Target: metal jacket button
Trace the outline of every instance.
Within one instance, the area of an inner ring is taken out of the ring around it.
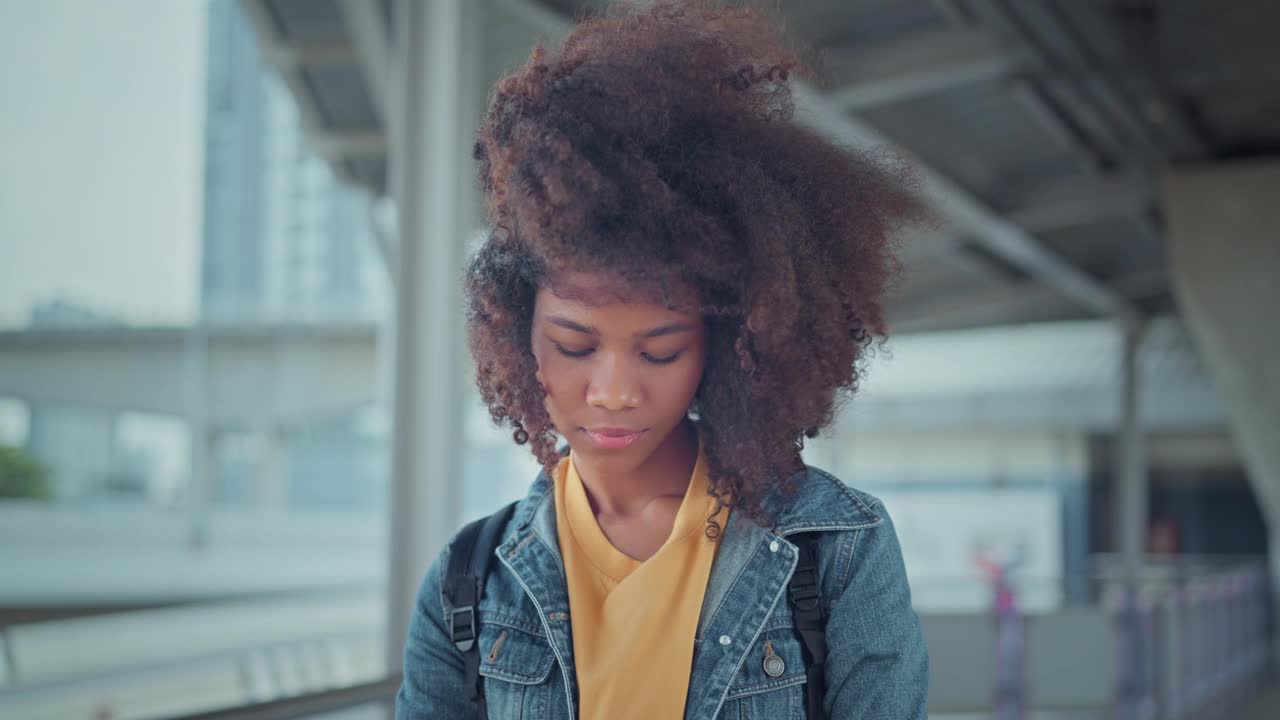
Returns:
[[[763,665],[764,672],[770,677],[776,678],[782,675],[785,670],[785,663],[781,657],[775,654],[769,654],[764,658]]]

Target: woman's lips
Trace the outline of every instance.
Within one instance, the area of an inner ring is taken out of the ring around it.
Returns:
[[[625,448],[634,443],[646,430],[632,430],[616,428],[599,428],[597,429],[584,429],[585,434],[592,440],[595,445],[601,449],[608,449],[612,450]]]

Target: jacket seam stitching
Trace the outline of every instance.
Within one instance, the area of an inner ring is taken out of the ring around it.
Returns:
[[[834,603],[840,599],[846,591],[852,578],[854,559],[859,543],[864,532],[860,530],[853,533],[849,543],[849,547],[848,562],[845,570],[843,579],[832,602]]]
[[[491,623],[495,625],[519,631],[540,639],[546,639],[541,628],[534,628],[519,617],[491,611],[486,611],[481,607],[480,616],[482,623]]]
[[[743,566],[743,570],[738,572],[733,582],[725,592],[703,628],[703,632],[695,638],[695,643],[699,643],[706,637],[708,632],[717,619],[721,610],[729,599],[734,594],[734,590],[744,581],[743,579],[746,574],[745,569],[749,565],[751,560],[759,550],[757,548],[747,560],[747,564]]]
[[[804,671],[779,678],[773,679],[731,689],[726,701],[739,699],[756,695],[771,691],[804,684],[808,680]]]
[[[873,527],[878,526],[883,523],[883,519],[875,511],[874,507],[870,505],[857,496],[847,484],[839,480],[829,473],[819,468],[812,468],[812,470],[836,486],[839,491],[856,506],[873,518],[872,524],[859,527]]]
[[[790,561],[790,567],[781,586],[773,599],[772,604],[766,612],[766,618],[770,617],[775,612],[779,602],[786,593],[790,580],[798,565],[798,555],[793,555]],[[750,650],[764,631],[762,624],[746,645],[746,649],[742,651],[730,674],[730,678],[736,675],[742,667]],[[731,687],[727,683],[725,689],[711,716],[714,717],[718,715],[727,699]]]
[[[539,507],[549,494],[550,490],[549,484],[542,481],[546,472],[542,472],[535,480],[535,487],[540,484],[544,484],[548,487],[538,488],[526,497],[522,503],[521,511],[517,520],[517,526],[522,527],[529,525],[536,515]]]
[[[577,712],[572,693],[572,681],[570,677],[568,668],[551,633],[551,629],[548,621],[540,604],[525,581],[511,565],[507,558],[499,558],[500,562],[507,567],[514,576],[539,613],[539,618],[543,625],[547,640],[557,663],[561,666],[562,676],[565,681],[565,694],[571,716],[575,716]],[[571,646],[568,650],[572,650]]]

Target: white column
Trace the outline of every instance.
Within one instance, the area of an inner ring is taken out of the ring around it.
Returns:
[[[389,598],[387,658],[390,671],[401,667],[404,638],[416,590],[427,566],[456,529],[459,518],[459,488],[464,390],[467,378],[461,297],[464,242],[476,225],[477,203],[471,152],[473,134],[483,99],[476,66],[481,57],[479,23],[484,4],[473,0],[399,1],[396,6],[392,124],[392,190],[397,202],[400,250],[396,289]]]

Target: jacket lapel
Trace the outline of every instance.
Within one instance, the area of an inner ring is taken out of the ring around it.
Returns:
[[[732,681],[778,603],[782,601],[786,586],[795,568],[798,556],[796,546],[756,524],[742,514],[732,514],[712,569],[701,612],[685,712],[686,718],[713,718],[720,711]]]
[[[534,484],[526,503],[516,515],[504,542],[496,551],[499,560],[515,577],[539,612],[541,622],[563,674],[570,717],[576,717],[577,690],[566,578],[558,545],[554,507],[549,491],[550,484],[544,473]]]

